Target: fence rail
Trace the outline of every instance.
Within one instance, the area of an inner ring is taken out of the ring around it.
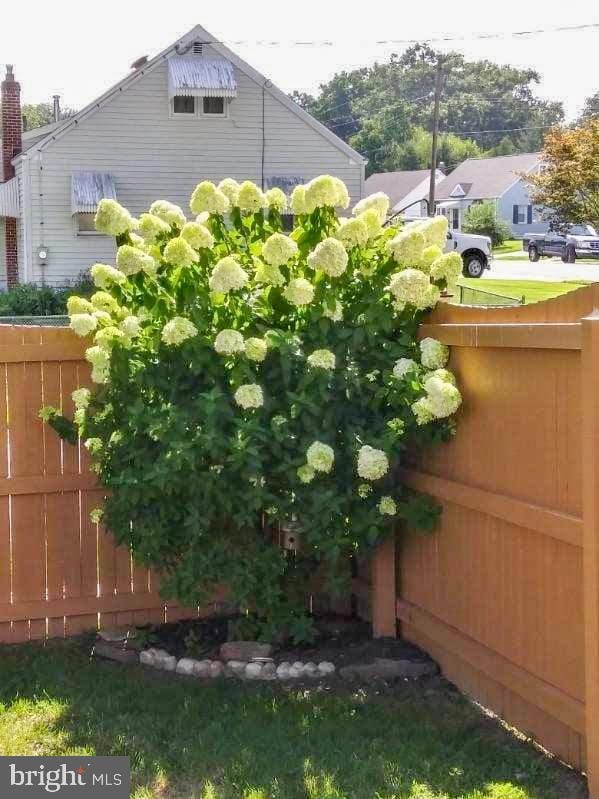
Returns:
[[[456,437],[402,472],[404,482],[435,497],[444,508],[437,533],[427,538],[402,533],[397,542],[397,562],[393,539],[376,555],[372,573],[372,613],[376,634],[394,634],[398,620],[403,635],[434,655],[450,680],[575,767],[588,769],[591,799],[599,799],[599,287],[598,283],[551,301],[514,308],[471,308],[440,304],[422,327],[421,336],[432,336],[452,346],[450,366],[457,374],[464,398]]]

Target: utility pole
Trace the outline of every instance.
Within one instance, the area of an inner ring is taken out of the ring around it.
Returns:
[[[439,56],[436,67],[434,101],[432,131],[431,166],[429,188],[429,201],[428,210],[429,216],[435,216],[435,200],[436,178],[438,138],[439,116],[439,107],[444,79],[444,74],[443,69],[445,64],[445,60],[440,54]]]

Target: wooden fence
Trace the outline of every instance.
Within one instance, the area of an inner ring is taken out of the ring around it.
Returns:
[[[89,367],[83,359],[85,344],[68,329],[0,326],[0,642],[11,642],[72,634],[98,626],[168,620],[197,614],[197,609],[183,609],[165,603],[158,594],[157,581],[151,572],[134,564],[127,549],[115,546],[110,535],[89,520],[89,511],[101,503],[101,494],[90,471],[86,449],[62,442],[50,427],[42,424],[37,415],[43,404],[63,408],[66,413],[73,413],[71,393],[76,387],[89,385]]]
[[[444,508],[437,533],[427,538],[401,532],[396,543],[390,540],[376,556],[372,574],[373,621],[377,635],[395,634],[397,618],[403,635],[436,657],[447,677],[488,707],[576,768],[588,767],[592,798],[599,795],[599,287],[595,284],[554,300],[519,308],[491,309],[438,306],[420,332],[451,345],[450,367],[457,374],[464,398],[456,438],[403,472],[406,483],[437,498]]]

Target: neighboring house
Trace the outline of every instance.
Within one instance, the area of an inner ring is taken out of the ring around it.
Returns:
[[[451,229],[461,229],[465,212],[471,204],[486,201],[495,203],[497,213],[509,226],[515,238],[522,238],[529,233],[544,233],[548,228],[548,223],[542,220],[540,209],[531,204],[530,192],[525,180],[521,175],[538,172],[540,168],[539,153],[534,153],[465,160],[438,185],[436,191],[436,212],[448,217]]]
[[[365,184],[365,195],[383,191],[390,197],[390,212],[402,211],[405,216],[419,217],[428,215],[428,208],[425,200],[429,195],[430,169],[376,173],[367,178]],[[446,176],[437,168],[435,177],[437,186]]]
[[[277,185],[286,190],[326,172],[345,180],[354,203],[363,196],[365,159],[199,25],[152,60],[139,59],[130,75],[74,116],[51,125],[21,133],[20,88],[10,68],[2,85],[3,163],[5,184],[0,183],[0,284],[34,281],[57,286],[73,280],[94,262],[111,262],[115,256],[114,240],[94,232],[93,217],[100,198],[115,197],[136,215],[158,198],[178,203],[189,215],[189,198],[196,184],[203,179],[218,181],[226,176],[254,181],[266,188]]]

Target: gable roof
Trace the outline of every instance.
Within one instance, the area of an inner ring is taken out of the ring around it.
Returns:
[[[428,179],[430,175],[430,169],[420,169],[422,170],[401,171],[376,173],[367,178],[365,182],[365,190],[366,194],[371,194],[377,192],[383,192],[389,196],[391,207],[395,206],[422,183]],[[423,192],[423,198],[428,193],[428,189]],[[438,175],[443,174],[438,171]]]
[[[518,172],[531,172],[539,163],[540,158],[538,153],[526,153],[492,158],[468,159],[463,162],[436,187],[436,200],[446,200],[457,197],[469,199],[495,199],[501,197],[519,178]],[[455,191],[459,185],[464,189],[464,194]]]
[[[248,64],[200,25],[196,26],[153,58],[126,77],[76,114],[62,121],[40,141],[36,140],[36,149],[43,150],[78,124],[80,120],[89,116],[109,102],[114,95],[123,91],[161,63],[170,55],[176,54],[178,48],[199,40],[212,47],[215,51],[228,60],[249,78],[261,87],[271,96],[285,106],[351,159],[359,163],[366,163],[367,159],[313,117],[268,79]]]

